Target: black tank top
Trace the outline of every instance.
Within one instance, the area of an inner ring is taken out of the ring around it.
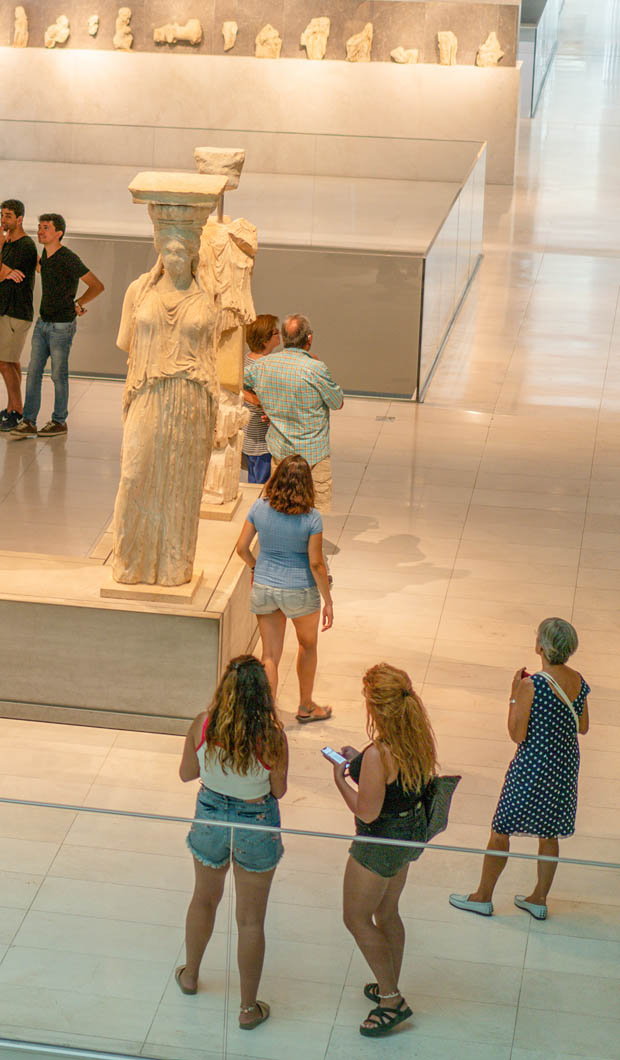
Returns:
[[[390,814],[391,815],[401,813],[414,807],[421,800],[421,793],[409,792],[404,792],[399,775],[393,782],[386,784],[384,801],[379,816]],[[363,756],[368,747],[349,762],[349,777],[358,785],[361,771]]]

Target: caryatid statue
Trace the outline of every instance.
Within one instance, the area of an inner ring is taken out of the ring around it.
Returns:
[[[218,219],[210,218],[203,230],[200,258],[200,282],[212,293],[217,311],[217,352],[218,374],[221,389],[213,449],[206,477],[203,501],[205,505],[225,505],[238,499],[243,429],[249,416],[243,402],[243,361],[245,326],[253,321],[256,315],[251,290],[251,277],[258,245],[256,227],[244,218],[232,220],[224,217],[222,212]],[[204,147],[195,149],[194,155],[201,173],[218,173],[226,177],[226,190],[232,190],[238,186],[245,155],[243,150]]]
[[[138,173],[129,187],[134,202],[148,204],[158,258],[152,270],[132,282],[126,292],[117,344],[128,353],[128,370],[123,399],[123,438],[120,482],[115,504],[113,578],[119,583],[179,586],[192,580],[202,494],[216,421],[219,395],[216,361],[217,314],[212,293],[202,285],[198,267],[201,233],[226,184],[226,177],[183,173]]]

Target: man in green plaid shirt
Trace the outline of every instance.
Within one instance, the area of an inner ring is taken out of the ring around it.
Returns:
[[[289,455],[300,454],[310,463],[315,490],[315,507],[324,514],[330,511],[332,484],[330,453],[330,409],[340,409],[343,404],[343,390],[333,380],[326,364],[311,355],[312,331],[309,319],[300,314],[285,317],[281,331],[284,349],[249,365],[244,373],[244,387],[256,395],[270,421],[266,441],[275,463]]]

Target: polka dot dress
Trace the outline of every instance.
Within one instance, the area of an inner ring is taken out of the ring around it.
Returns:
[[[574,717],[566,704],[556,695],[547,681],[541,674],[533,674],[532,679],[535,690],[526,738],[519,746],[507,772],[492,824],[493,829],[500,834],[533,836],[546,838],[572,835],[575,829],[580,755]],[[573,704],[574,709],[580,717],[590,688],[582,678],[581,689]]]

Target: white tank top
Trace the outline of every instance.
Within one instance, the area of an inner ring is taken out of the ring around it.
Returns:
[[[242,775],[233,771],[230,765],[222,766],[217,749],[210,750],[209,756],[205,755],[205,734],[209,719],[207,718],[204,725],[200,744],[197,750],[200,768],[200,776],[203,786],[220,794],[246,801],[260,798],[270,793],[270,769],[259,761],[249,770],[247,775]]]

